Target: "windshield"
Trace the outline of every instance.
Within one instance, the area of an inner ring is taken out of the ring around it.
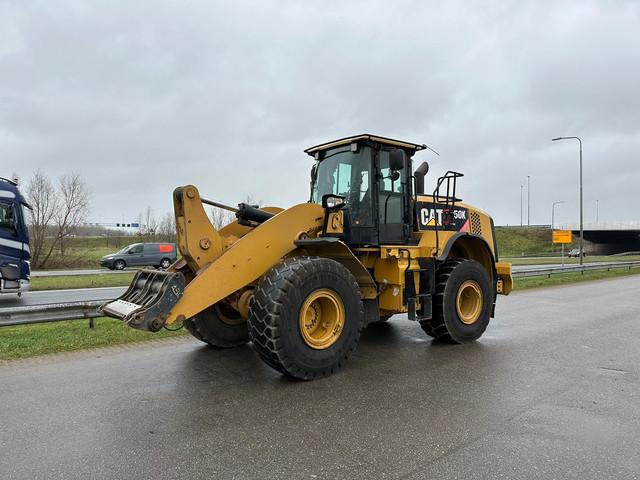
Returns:
[[[327,151],[323,159],[317,163],[317,168],[311,198],[314,203],[321,203],[324,195],[331,194],[345,197],[346,208],[349,213],[351,221],[354,225],[372,225],[372,201],[370,193],[370,151],[368,147],[360,147],[357,152],[352,152],[350,146]]]
[[[15,216],[16,212],[12,204],[3,202],[0,202],[0,229],[7,229],[11,230],[15,229],[17,224]]]

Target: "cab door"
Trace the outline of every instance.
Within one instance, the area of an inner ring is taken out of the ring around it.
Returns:
[[[391,158],[391,153],[385,149],[378,152],[377,173],[378,178],[377,185],[379,244],[406,244],[410,230],[408,223],[408,203],[410,195],[407,178],[408,172],[408,159],[403,152],[397,152],[394,159]],[[398,154],[402,159],[399,165]]]

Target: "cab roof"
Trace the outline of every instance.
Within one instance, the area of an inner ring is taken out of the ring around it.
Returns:
[[[427,148],[426,144],[417,144],[409,142],[397,140],[370,134],[362,134],[331,141],[308,148],[304,152],[311,156],[315,156],[316,153],[340,146],[345,145],[364,140],[367,140],[401,148],[412,151],[413,153]]]
[[[0,178],[0,198],[3,198],[13,200],[26,206],[29,208],[31,208],[24,197],[23,197],[18,188],[17,183],[11,180],[1,177]]]

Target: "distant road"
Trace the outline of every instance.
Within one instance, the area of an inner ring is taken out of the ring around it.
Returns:
[[[66,276],[94,275],[99,274],[112,274],[132,272],[138,270],[135,268],[129,268],[122,270],[111,270],[104,268],[106,269],[86,269],[54,270],[32,271],[31,274],[32,277],[43,277]]]

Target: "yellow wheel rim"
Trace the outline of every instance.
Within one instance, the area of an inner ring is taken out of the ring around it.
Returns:
[[[336,342],[340,336],[345,324],[345,309],[341,297],[335,292],[328,289],[319,289],[311,293],[304,302],[301,308],[299,316],[299,328],[303,339],[309,347],[320,350],[328,348]]]
[[[462,284],[458,290],[456,298],[456,307],[459,318],[464,323],[469,325],[475,323],[479,318],[482,311],[483,303],[483,298],[482,291],[478,283],[473,280],[467,280]]]
[[[226,304],[222,303],[217,303],[214,308],[217,315],[220,321],[228,325],[232,326],[241,324],[247,321],[241,315],[230,306]]]

